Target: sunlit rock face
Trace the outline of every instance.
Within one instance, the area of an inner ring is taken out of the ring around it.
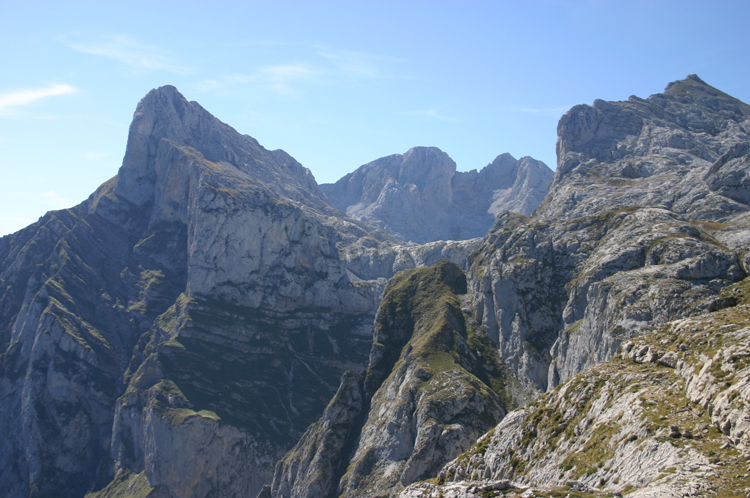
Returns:
[[[381,228],[402,240],[423,243],[439,240],[462,240],[484,236],[493,224],[496,215],[506,210],[530,215],[547,194],[547,187],[553,176],[552,172],[545,164],[530,157],[517,160],[509,154],[502,154],[480,171],[457,172],[455,162],[445,153],[434,147],[415,147],[405,153],[384,157],[362,166],[333,184],[321,185],[331,204],[352,217]]]
[[[616,357],[576,375],[521,409],[511,412],[469,450],[439,470],[433,482],[416,484],[404,489],[399,498],[480,497],[489,492],[507,490],[539,496],[553,496],[573,492],[602,497],[623,494],[643,498],[657,496],[730,496],[744,493],[747,486],[746,467],[750,452],[747,405],[750,395],[750,366],[746,360],[750,352],[750,277],[725,288],[720,296],[725,308],[669,322],[654,332],[625,342]]]
[[[345,370],[365,368],[371,343],[373,318],[386,281],[395,271],[447,258],[463,262],[476,243],[440,243],[425,247],[403,247],[382,231],[350,218],[328,205],[310,172],[283,151],[267,151],[250,137],[241,135],[169,86],[151,91],[137,106],[121,171],[83,203],[69,210],[51,212],[30,227],[0,240],[0,343],[2,350],[0,425],[7,436],[0,443],[0,493],[4,496],[82,496],[88,492],[116,493],[130,487],[171,496],[248,496],[271,480],[274,464],[322,412]]]
[[[598,436],[617,415],[607,403],[633,406],[638,402],[616,376],[619,368],[653,404],[682,402],[659,394],[678,393],[707,412],[694,415],[725,436],[738,454],[746,454],[745,371],[740,360],[747,342],[734,320],[743,320],[744,290],[734,285],[747,277],[750,260],[749,166],[750,108],[693,76],[670,84],[662,95],[574,107],[559,121],[558,168],[542,202],[549,175],[535,160],[502,155],[480,172],[458,173],[449,157],[436,148],[420,148],[371,162],[332,186],[318,187],[310,172],[283,151],[268,151],[167,86],[150,92],[137,106],[121,171],[76,208],[48,213],[34,224],[0,241],[0,495],[15,498],[65,496],[239,497],[265,493],[300,496],[360,496],[394,495],[414,482],[435,476],[454,488],[406,488],[403,496],[477,495],[460,480],[481,479],[488,486],[529,485],[534,479],[554,487],[570,479],[582,490],[648,486],[635,470],[654,467],[648,455],[631,451],[632,435],[675,463],[675,480],[663,477],[664,493],[701,493],[711,488],[676,488],[683,469],[696,468],[708,478],[721,468],[663,446],[662,425],[650,426],[651,404],[630,414],[608,470],[576,460],[567,451],[587,451],[583,439]],[[547,418],[550,430],[532,443],[525,435],[530,422]],[[539,461],[544,445],[558,445],[560,459]],[[698,335],[718,332],[737,334],[708,345]],[[462,456],[481,434],[499,422],[501,429]],[[543,399],[502,420],[506,411],[547,393]],[[679,343],[697,350],[692,364]],[[657,364],[675,372],[651,376]],[[517,458],[501,451],[512,444]]]
[[[531,218],[511,214],[500,216],[469,265],[469,280],[476,304],[476,317],[499,346],[506,361],[531,391],[544,392],[584,369],[612,357],[622,340],[652,330],[667,321],[706,311],[721,289],[745,276],[750,227],[745,197],[750,117],[749,106],[709,86],[693,74],[684,80],[671,83],[663,94],[620,102],[596,101],[593,106],[577,105],[561,118],[558,128],[558,167],[548,195]]]

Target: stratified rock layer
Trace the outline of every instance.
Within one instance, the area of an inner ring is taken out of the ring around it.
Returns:
[[[267,151],[168,87],[152,91],[137,107],[121,172],[76,208],[49,213],[32,226],[0,240],[0,428],[0,495],[16,498],[58,496],[251,496],[276,476],[264,493],[279,496],[391,496],[413,481],[438,476],[451,484],[419,484],[403,496],[474,496],[519,486],[549,486],[534,493],[627,491],[635,488],[638,496],[726,493],[744,489],[739,457],[747,457],[746,279],[750,265],[750,107],[691,76],[648,98],[573,107],[559,122],[558,167],[548,195],[532,215],[510,185],[494,185],[493,175],[514,169],[523,194],[537,184],[530,159],[499,158],[481,172],[455,173],[455,165],[438,149],[419,148],[371,163],[322,192],[308,171],[282,151]],[[512,414],[464,456],[438,470],[502,417],[510,401],[520,404],[547,392],[541,399]],[[487,233],[483,238],[412,244],[341,212],[353,214],[407,240],[457,239]],[[456,263],[403,273],[388,284],[388,299],[380,303],[387,281],[397,272],[444,261]]]
[[[405,153],[384,157],[362,166],[333,184],[321,185],[331,204],[355,218],[379,227],[403,240],[424,243],[439,240],[461,240],[484,236],[493,223],[496,215],[507,210],[530,215],[543,199],[554,173],[543,163],[526,156],[517,160],[507,153],[499,156],[481,171],[457,172],[455,163],[447,154],[434,147],[415,147]]]

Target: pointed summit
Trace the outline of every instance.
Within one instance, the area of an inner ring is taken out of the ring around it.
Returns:
[[[641,205],[664,208],[699,219],[714,219],[736,211],[744,211],[747,207],[709,191],[704,183],[694,181],[693,175],[706,175],[710,167],[735,144],[748,142],[747,128],[750,106],[709,85],[696,75],[692,74],[684,79],[669,83],[663,93],[652,95],[646,99],[632,96],[626,101],[618,102],[595,101],[593,106],[576,105],[559,120],[557,145],[558,167],[543,209],[544,216],[580,217],[593,215],[604,209],[613,209]],[[741,187],[732,180],[731,190],[737,199],[744,199],[745,194],[734,190]],[[728,179],[715,179],[716,188],[720,189]]]
[[[126,152],[118,177],[117,194],[138,205],[142,205],[153,201],[155,187],[164,171],[157,166],[158,151],[163,147],[190,147],[192,152],[213,163],[227,163],[256,181],[262,182],[278,194],[293,198],[303,197],[310,199],[319,197],[318,187],[310,171],[284,153],[271,153],[264,148],[252,137],[241,134],[212,115],[196,102],[190,102],[173,86],[167,85],[150,91],[138,104],[130,127]],[[168,154],[165,148],[160,154]]]

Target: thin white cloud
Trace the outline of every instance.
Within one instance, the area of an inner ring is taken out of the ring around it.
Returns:
[[[171,54],[156,47],[144,44],[127,35],[116,35],[98,41],[79,43],[63,41],[69,48],[82,53],[110,58],[126,65],[136,70],[157,70],[180,74],[190,74],[190,69],[176,62]]]
[[[296,57],[298,62],[257,67],[249,72],[241,74],[228,74],[196,82],[195,86],[198,90],[208,92],[222,92],[233,86],[242,85],[252,85],[259,89],[269,90],[281,97],[288,98],[298,98],[306,86],[351,87],[372,81],[395,77],[389,69],[394,63],[406,62],[404,59],[333,48],[317,45],[299,44],[301,48]],[[286,47],[297,44],[260,43],[256,45],[272,50],[277,47]]]
[[[110,156],[110,153],[92,152],[85,152],[83,155],[85,159],[89,160],[94,161],[100,160]]]
[[[332,49],[325,47],[318,47],[318,55],[333,63],[342,75],[355,78],[388,78],[387,74],[383,72],[382,65],[389,63],[398,63],[406,61],[398,58],[377,55],[353,51]]]
[[[424,110],[413,111],[405,112],[401,112],[397,114],[412,116],[420,116],[443,121],[452,122],[460,122],[460,120],[455,118],[449,117],[442,114],[436,109],[428,109]]]
[[[292,85],[302,82],[308,82],[317,77],[317,71],[309,67],[302,65],[279,65],[277,66],[269,66],[260,68],[255,77],[255,82],[270,89],[283,96],[297,96],[297,92]]]
[[[63,197],[53,190],[41,193],[42,202],[52,209],[62,209],[70,207],[74,205],[74,202],[68,199]]]
[[[226,87],[241,84],[252,84],[260,88],[267,89],[285,98],[295,98],[299,96],[299,86],[319,80],[321,73],[313,67],[303,64],[286,64],[261,67],[252,73],[246,74],[233,74],[224,76],[218,79],[203,80],[197,83],[197,87],[204,91],[213,91],[220,90]]]
[[[77,91],[73,86],[65,84],[54,84],[43,88],[27,89],[8,93],[0,94],[0,115],[8,113],[12,108],[27,105],[44,98],[74,93]]]

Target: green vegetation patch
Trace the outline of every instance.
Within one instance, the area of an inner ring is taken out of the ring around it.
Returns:
[[[92,492],[85,495],[85,498],[147,498],[154,489],[150,486],[146,477],[145,472],[134,474],[126,470],[121,470],[116,476],[106,487],[99,491]]]
[[[466,334],[464,321],[458,294],[466,294],[466,277],[460,269],[452,263],[442,262],[431,267],[409,270],[399,273],[387,286],[376,323],[373,349],[381,352],[380,360],[368,370],[365,382],[369,393],[374,393],[390,373],[401,355],[403,348],[409,343],[414,354],[436,374],[454,367],[456,332]]]
[[[732,298],[736,299],[736,304],[750,304],[750,276],[738,282],[726,287],[720,292],[719,299]]]
[[[491,391],[500,398],[500,402],[508,408],[511,404],[506,387],[507,373],[497,355],[496,348],[481,330],[469,325],[470,318],[463,313],[459,296],[467,292],[466,278],[460,268],[450,262],[442,262],[430,267],[404,271],[392,279],[386,290],[377,320],[373,351],[381,356],[380,361],[374,363],[367,373],[366,385],[368,392],[373,393],[407,356],[410,360],[423,366],[431,375],[422,382],[424,388],[441,373],[453,370],[468,374],[475,389]]]
[[[583,318],[578,320],[572,324],[564,330],[564,333],[569,334],[575,334],[578,330],[583,322]]]
[[[221,420],[219,416],[214,412],[210,410],[200,410],[196,412],[195,410],[184,408],[168,408],[162,412],[165,418],[174,426],[180,425],[186,420],[191,417],[198,416],[211,419],[217,422]]]

